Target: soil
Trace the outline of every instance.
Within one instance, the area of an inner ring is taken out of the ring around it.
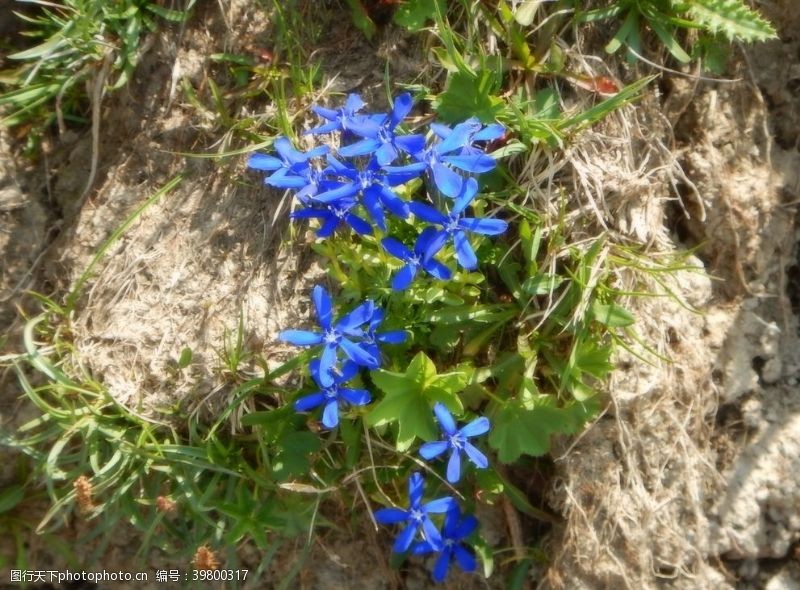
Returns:
[[[545,206],[566,188],[577,203],[594,203],[598,222],[615,235],[660,257],[694,249],[686,269],[654,288],[673,295],[630,301],[642,341],[666,360],[620,351],[604,414],[579,436],[554,443],[554,474],[538,492],[564,520],[544,537],[523,518],[525,540],[545,547],[551,562],[531,571],[531,582],[545,588],[728,588],[786,590],[800,587],[800,323],[800,232],[800,6],[792,0],[763,1],[760,8],[779,27],[780,40],[734,50],[726,82],[705,81],[692,74],[665,74],[637,105],[622,110],[571,146],[553,187],[536,189]],[[74,129],[44,145],[44,157],[34,164],[17,156],[16,139],[0,129],[0,325],[7,326],[0,355],[20,350],[20,308],[32,308],[23,291],[65,293],[114,229],[168,179],[183,173],[181,185],[151,205],[114,246],[89,282],[73,319],[76,352],[119,402],[145,414],[176,403],[210,412],[227,397],[220,346],[242,321],[245,346],[276,363],[290,352],[275,341],[279,326],[301,325],[308,316],[307,287],[325,273],[305,247],[309,235],[286,240],[289,202],[245,174],[242,158],[218,162],[179,154],[213,150],[212,113],[199,113],[182,95],[178,84],[183,77],[202,93],[219,69],[208,57],[216,52],[246,53],[268,45],[272,30],[254,1],[238,0],[201,8],[189,24],[150,37],[132,85],[102,101],[97,179],[84,195],[93,155],[91,129]],[[386,562],[387,538],[365,525],[365,531],[339,530],[320,536],[298,581],[303,588],[366,588],[427,587],[430,583],[422,567],[397,575]],[[373,45],[343,25],[319,48],[326,83],[339,92],[357,90],[381,98],[385,60],[391,59],[394,78],[410,82],[425,64],[409,58],[411,41],[389,27]],[[5,428],[31,417],[10,371],[0,375],[0,417]],[[104,568],[127,570],[136,541],[123,530],[104,559]],[[617,79],[635,79],[650,70],[633,71],[589,45],[582,52],[600,56]],[[506,545],[510,536],[504,515],[489,510],[487,535]],[[60,558],[32,536],[29,549],[45,566],[58,567]],[[270,578],[281,579],[297,556],[289,550],[277,560]],[[190,369],[176,374],[172,367],[186,347],[194,352]],[[14,479],[16,457],[1,460],[0,484]],[[476,575],[453,579],[452,587],[486,587]],[[151,570],[170,564],[162,556],[152,555]],[[0,544],[4,557],[14,556],[7,539]],[[244,563],[258,558],[242,549]]]

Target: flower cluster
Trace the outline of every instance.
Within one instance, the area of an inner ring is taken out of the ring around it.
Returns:
[[[294,219],[319,219],[318,237],[327,238],[338,229],[348,227],[361,236],[387,230],[387,213],[404,220],[411,214],[429,224],[411,247],[392,237],[380,241],[384,249],[405,264],[393,279],[392,288],[401,291],[410,285],[419,269],[440,280],[448,280],[453,271],[435,258],[447,243],[452,243],[458,264],[468,270],[476,269],[478,262],[468,234],[495,236],[506,232],[507,222],[497,219],[481,219],[464,215],[478,194],[478,183],[473,176],[492,171],[496,166],[495,160],[484,152],[485,146],[505,133],[500,124],[484,125],[474,118],[451,127],[432,122],[429,134],[403,134],[400,126],[413,107],[411,96],[406,93],[395,98],[391,113],[374,114],[364,113],[365,104],[357,94],[349,95],[343,107],[335,110],[316,106],[312,108],[325,122],[306,134],[338,133],[343,146],[334,152],[326,145],[305,152],[297,151],[286,137],[278,137],[273,144],[277,155],[252,154],[247,167],[271,173],[263,181],[270,186],[294,190],[301,207],[290,216]],[[428,203],[403,200],[396,188],[420,177],[427,178],[431,198]],[[433,206],[434,201],[449,203],[444,211]]]
[[[320,358],[310,361],[309,371],[320,390],[299,399],[295,402],[295,410],[307,411],[324,404],[322,423],[330,429],[338,425],[339,409],[342,404],[364,405],[370,403],[371,397],[367,390],[341,387],[356,376],[360,367],[375,369],[382,363],[378,343],[402,343],[407,335],[402,331],[377,332],[385,313],[371,301],[364,302],[338,320],[334,322],[332,302],[328,293],[322,286],[316,285],[312,291],[312,299],[321,330],[317,332],[293,329],[282,331],[278,339],[299,346],[321,346]]]
[[[392,236],[381,236],[381,248],[404,264],[391,280],[393,290],[407,289],[421,271],[439,280],[450,280],[454,271],[438,258],[450,243],[458,265],[471,271],[479,264],[468,234],[498,236],[507,230],[507,223],[501,219],[471,217],[467,213],[480,190],[475,176],[495,169],[495,160],[484,152],[487,145],[505,134],[502,125],[483,125],[475,118],[451,127],[433,122],[426,134],[403,134],[401,126],[413,106],[410,94],[398,95],[389,114],[367,114],[361,97],[352,93],[340,109],[312,108],[325,122],[306,134],[338,133],[342,144],[336,151],[324,145],[301,153],[285,137],[274,140],[275,155],[253,154],[248,161],[249,168],[271,173],[263,180],[267,185],[294,190],[301,207],[291,215],[294,219],[319,219],[317,236],[325,239],[344,227],[362,235],[387,232],[387,213],[403,220],[412,215],[425,225],[411,246]],[[402,343],[407,335],[402,331],[379,332],[385,311],[368,300],[336,319],[330,297],[324,287],[315,286],[311,295],[320,329],[316,331],[292,329],[281,332],[279,339],[298,346],[318,347],[319,353],[309,364],[309,372],[318,389],[295,400],[294,409],[302,413],[323,406],[321,423],[328,428],[336,428],[343,405],[368,405],[372,399],[369,390],[349,385],[362,367],[373,371],[381,365],[380,345]],[[394,543],[393,551],[418,555],[438,553],[432,574],[436,581],[444,581],[453,560],[467,573],[476,570],[475,555],[464,542],[478,527],[477,518],[464,514],[452,496],[423,503],[424,479],[419,472],[409,478],[409,508],[382,508],[374,514],[380,524],[405,524]],[[463,455],[479,470],[488,467],[487,457],[468,440],[487,433],[491,424],[482,416],[460,427],[445,406],[438,402],[432,410],[442,432],[441,440],[424,443],[418,452],[427,462],[449,453],[445,476],[451,485],[461,480]],[[421,177],[427,186],[427,202],[403,199],[398,187]],[[430,515],[444,515],[439,528]]]

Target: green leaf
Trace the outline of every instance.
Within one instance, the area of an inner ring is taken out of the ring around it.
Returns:
[[[8,487],[0,493],[0,514],[11,510],[23,500],[25,496],[25,491],[24,486],[18,484],[16,485],[12,485]]]
[[[366,418],[369,426],[380,426],[391,423],[397,423],[397,448],[401,451],[406,451],[417,438],[428,441],[433,440],[438,433],[432,410],[433,404],[439,402],[444,403],[453,414],[461,414],[464,409],[457,394],[466,386],[468,379],[467,374],[461,371],[437,375],[434,363],[421,351],[414,357],[404,373],[398,373],[382,370],[372,371],[371,376],[374,384],[386,394],[383,400],[378,403]]]
[[[425,28],[427,21],[435,18],[437,11],[437,4],[439,12],[446,13],[444,0],[410,0],[399,5],[394,15],[394,22],[399,25],[405,27],[412,32],[418,32]]]
[[[499,90],[500,82],[500,76],[492,70],[483,69],[476,76],[460,70],[450,75],[447,82],[445,91],[434,101],[434,107],[438,114],[440,119],[447,123],[457,123],[474,116],[484,123],[493,123],[504,108],[504,102],[500,97],[493,95]]]
[[[272,464],[274,474],[279,482],[284,481],[294,475],[307,474],[310,466],[310,454],[320,449],[320,442],[317,436],[309,432],[291,432],[281,437],[276,443],[277,451]]]
[[[742,40],[747,42],[762,41],[777,38],[775,28],[757,12],[751,9],[741,0],[692,0],[689,7],[689,12],[696,22],[702,25],[709,31],[716,34],[721,34],[731,41]]]
[[[542,395],[537,397],[532,408],[527,407],[518,401],[512,401],[505,406],[494,416],[492,432],[489,436],[489,444],[498,451],[498,459],[504,463],[511,463],[517,460],[521,455],[540,456],[548,452],[550,447],[550,436],[555,433],[574,434],[597,410],[597,403],[588,400],[583,403],[574,403],[565,407],[556,407],[554,396]]]
[[[360,0],[347,0],[351,11],[351,17],[354,24],[364,35],[368,39],[372,39],[376,31],[376,27]]]
[[[629,326],[635,323],[635,318],[630,312],[623,307],[615,303],[609,304],[603,304],[594,299],[591,309],[592,318],[596,321],[604,325],[612,328]]]
[[[183,369],[187,367],[191,364],[193,357],[193,353],[190,347],[184,347],[181,351],[180,356],[177,363],[179,368]]]

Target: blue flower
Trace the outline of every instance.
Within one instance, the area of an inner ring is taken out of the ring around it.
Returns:
[[[477,267],[477,258],[467,237],[466,232],[492,236],[501,234],[506,231],[508,225],[505,221],[497,219],[482,219],[467,217],[463,217],[464,211],[474,199],[478,189],[477,181],[473,178],[469,178],[463,185],[462,191],[455,200],[447,216],[431,206],[417,202],[409,202],[409,208],[414,215],[430,223],[439,225],[443,228],[437,231],[430,239],[424,256],[430,259],[444,246],[448,239],[452,237],[458,262],[466,269],[470,270]]]
[[[333,383],[329,385],[324,384],[320,372],[321,360],[314,359],[310,362],[309,367],[310,374],[321,390],[302,397],[296,400],[294,404],[295,410],[299,412],[308,411],[324,404],[322,423],[328,428],[333,428],[337,426],[339,421],[339,407],[344,403],[355,405],[365,405],[371,402],[370,393],[364,389],[341,388],[341,385],[351,380],[358,373],[358,365],[351,361],[344,363],[340,374],[332,376]]]
[[[339,155],[346,157],[353,157],[374,154],[377,161],[381,166],[389,165],[398,157],[401,151],[411,154],[422,151],[426,140],[422,135],[396,135],[395,130],[411,110],[413,103],[411,94],[405,93],[395,98],[391,115],[388,119],[381,122],[372,119],[364,118],[351,124],[349,130],[365,139],[339,149]]]
[[[310,199],[300,199],[308,208],[295,211],[289,216],[293,219],[303,219],[316,218],[321,220],[321,226],[316,232],[317,236],[322,238],[329,237],[341,224],[346,224],[357,233],[361,235],[367,235],[372,233],[372,228],[366,220],[352,213],[351,209],[357,205],[358,201],[353,198],[343,198],[324,204],[317,204]]]
[[[412,253],[406,246],[394,238],[390,237],[383,239],[381,242],[385,250],[395,257],[407,263],[395,276],[392,281],[392,288],[398,291],[406,289],[412,282],[419,268],[423,269],[429,274],[440,280],[448,280],[451,276],[451,270],[444,265],[431,257],[426,257],[425,253],[431,240],[437,232],[434,227],[428,227],[418,236]]]
[[[443,440],[423,444],[420,448],[419,453],[425,460],[430,460],[444,453],[449,449],[451,454],[447,465],[447,481],[454,484],[459,481],[461,474],[461,451],[465,452],[469,459],[476,467],[483,469],[488,466],[488,460],[484,454],[468,441],[469,438],[485,434],[490,428],[489,418],[483,417],[477,418],[459,430],[453,418],[442,402],[434,405],[434,412],[444,434]]]
[[[365,104],[359,95],[353,93],[348,95],[344,107],[337,110],[328,109],[317,105],[312,105],[311,110],[324,119],[329,122],[305,132],[307,134],[317,134],[330,133],[336,131],[349,131],[350,125],[361,118],[358,114],[365,106]]]
[[[441,545],[437,546],[427,541],[415,543],[411,550],[413,555],[422,555],[439,552],[439,556],[436,561],[433,568],[433,579],[439,583],[443,582],[447,576],[453,557],[464,572],[472,572],[476,570],[477,565],[474,553],[461,542],[475,531],[479,524],[477,519],[471,515],[464,516],[463,518],[459,507],[455,505],[454,509],[446,513],[441,533],[442,540]]]
[[[328,146],[320,146],[304,153],[295,149],[288,138],[282,136],[275,139],[273,145],[279,157],[258,153],[252,154],[248,159],[247,166],[251,169],[274,172],[263,181],[270,185],[282,188],[300,188],[309,183],[306,177],[310,168],[310,160],[328,153]]]
[[[430,542],[432,546],[439,547],[442,543],[441,535],[429,515],[445,513],[453,509],[456,504],[452,497],[443,497],[422,505],[422,500],[424,488],[424,477],[419,473],[415,471],[408,480],[409,492],[409,509],[391,508],[383,508],[374,513],[375,520],[383,525],[407,523],[406,527],[398,535],[393,546],[393,551],[397,553],[404,553],[410,548],[418,532],[422,533],[423,540]]]
[[[335,323],[333,321],[331,298],[324,288],[318,285],[312,290],[312,298],[322,332],[317,333],[305,330],[285,330],[278,335],[280,340],[299,346],[310,346],[323,345],[318,374],[321,387],[331,387],[336,383],[334,370],[338,362],[338,354],[341,349],[345,356],[358,365],[368,367],[374,366],[378,361],[358,344],[349,338],[360,339],[364,333],[361,326],[369,322],[374,312],[374,303],[368,301],[358,306]]]
[[[388,172],[381,169],[375,157],[360,171],[352,165],[341,162],[332,156],[328,156],[329,167],[325,170],[329,175],[334,175],[345,180],[334,188],[315,195],[315,200],[324,203],[330,203],[346,197],[363,196],[363,203],[376,225],[383,231],[387,230],[382,205],[399,218],[406,218],[409,212],[407,203],[400,199],[390,188],[405,183],[421,174],[425,169],[424,165],[418,163],[394,168]]]
[[[464,153],[464,149],[471,146],[472,138],[480,132],[481,124],[475,120],[471,119],[456,126],[447,134],[443,125],[438,126],[439,133],[446,133],[446,137],[426,150],[414,154],[414,158],[426,164],[437,188],[447,197],[456,198],[462,191],[464,178],[451,168],[455,168],[470,173],[479,174],[491,171],[497,166],[495,160],[481,151]]]
[[[371,369],[379,368],[380,354],[378,343],[385,344],[399,344],[405,342],[407,335],[405,331],[401,330],[397,330],[382,332],[376,332],[385,317],[384,309],[379,308],[375,308],[361,342],[362,347],[372,356],[376,359],[377,363],[374,367],[368,367]]]

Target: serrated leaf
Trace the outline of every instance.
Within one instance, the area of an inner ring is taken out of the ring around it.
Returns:
[[[504,463],[511,463],[517,460],[521,455],[540,456],[548,452],[550,447],[550,436],[555,433],[566,434],[573,434],[589,419],[597,412],[597,404],[592,399],[582,403],[574,403],[565,407],[557,407],[553,396],[543,395],[537,397],[534,407],[529,409],[516,401],[512,401],[502,408],[494,417],[492,431],[489,436],[489,443],[498,453],[499,460]]]
[[[475,76],[461,70],[449,75],[445,90],[434,102],[434,107],[442,121],[449,123],[455,123],[463,121],[471,117],[477,117],[482,123],[493,123],[504,108],[504,102],[500,97],[493,95],[498,91],[500,82],[499,77],[493,70],[485,69]]]
[[[320,446],[319,438],[310,432],[290,432],[279,439],[275,444],[277,451],[272,463],[273,472],[279,482],[285,481],[293,475],[301,475],[307,473],[310,465],[310,454],[319,450]]]
[[[757,12],[751,9],[741,0],[692,0],[689,8],[689,12],[696,22],[700,24],[713,33],[720,34],[732,41],[741,40],[749,42],[760,41],[776,38],[777,34],[772,25]]]
[[[396,422],[398,431],[396,444],[399,451],[406,451],[417,438],[428,441],[433,440],[438,433],[432,410],[434,403],[443,402],[453,414],[461,414],[464,409],[457,394],[467,385],[467,375],[461,371],[437,375],[435,365],[424,353],[420,352],[413,359],[404,373],[399,373],[381,370],[372,371],[371,376],[374,384],[385,393],[384,397],[367,416],[367,424],[374,427]]]

